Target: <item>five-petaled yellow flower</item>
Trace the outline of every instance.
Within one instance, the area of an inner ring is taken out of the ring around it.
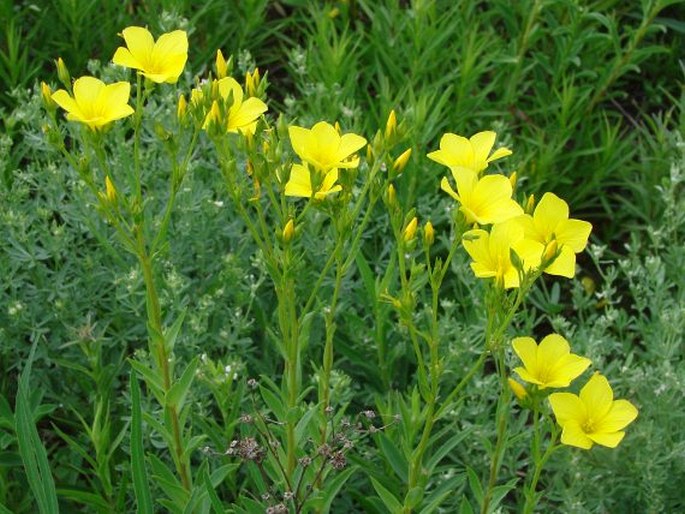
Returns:
[[[457,192],[452,188],[447,178],[443,177],[440,188],[461,204],[460,209],[469,223],[490,224],[502,222],[514,217],[523,215],[523,210],[511,197],[513,192],[510,180],[503,175],[498,174],[479,177],[476,171],[463,168],[451,168],[452,174],[457,186]]]
[[[532,216],[527,214],[516,219],[524,229],[526,238],[533,239],[545,245],[555,242],[557,246],[558,256],[544,271],[550,274],[573,278],[575,271],[576,254],[585,249],[592,227],[590,223],[582,220],[574,219],[569,219],[569,208],[567,203],[554,194],[547,192],[541,199]]]
[[[321,182],[315,193],[312,188],[311,177],[310,171],[306,165],[300,164],[293,164],[291,170],[290,177],[285,187],[285,195],[297,197],[310,197],[314,195],[315,199],[320,200],[324,198],[328,195],[342,190],[342,186],[336,183],[338,179],[339,175],[338,169],[334,168],[324,173],[321,177]]]
[[[138,70],[147,78],[156,83],[176,83],[186,64],[188,53],[188,39],[185,31],[178,30],[163,34],[155,41],[152,35],[146,28],[131,26],[121,31],[127,47],[119,47],[116,51],[112,60],[115,64]]]
[[[294,126],[289,126],[289,134],[293,150],[303,160],[321,171],[326,172],[334,168],[356,168],[359,164],[359,158],[352,158],[352,156],[366,145],[366,139],[354,133],[340,135],[333,125],[323,121],[317,123],[310,129]]]
[[[67,112],[66,119],[83,123],[93,130],[97,130],[114,121],[129,116],[135,112],[128,103],[131,85],[127,82],[119,82],[111,84],[106,84],[95,77],[85,76],[76,80],[73,85],[73,98],[67,91],[60,89],[51,95],[52,100]]]
[[[228,108],[225,123],[226,131],[233,133],[239,132],[245,134],[254,134],[258,118],[269,109],[266,104],[258,98],[252,97],[245,99],[243,90],[239,83],[232,77],[226,77],[216,82],[216,87],[221,98],[226,102],[231,96],[232,102]],[[215,103],[206,118],[203,127],[206,128],[214,120],[219,121],[220,116],[218,104]]]
[[[512,220],[494,225],[489,233],[481,229],[470,230],[463,235],[463,242],[464,248],[473,260],[471,267],[477,278],[495,278],[496,282],[506,288],[514,288],[520,285],[519,274],[511,259],[511,250],[514,250],[522,262],[525,271],[539,266],[543,247],[539,242],[524,239],[523,229]]]
[[[557,334],[551,334],[542,339],[538,346],[532,337],[517,337],[512,342],[513,348],[516,353],[523,363],[524,367],[518,367],[513,370],[524,381],[538,385],[540,389],[551,387],[559,388],[569,386],[572,381],[585,371],[591,363],[589,359],[570,353],[570,348],[566,339]]]
[[[590,449],[594,443],[611,448],[616,447],[624,437],[625,433],[623,429],[637,417],[638,411],[628,400],[613,400],[613,392],[606,378],[596,372],[581,390],[579,396],[571,393],[554,393],[549,396],[550,403],[557,421],[562,428],[561,443],[585,449]]]
[[[452,168],[464,168],[479,173],[486,169],[489,163],[512,154],[511,150],[501,147],[490,154],[496,138],[496,133],[492,131],[482,131],[468,138],[451,133],[444,134],[440,141],[440,149],[432,152],[427,155],[431,160]]]

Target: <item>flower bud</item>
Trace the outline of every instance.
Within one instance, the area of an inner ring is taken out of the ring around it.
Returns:
[[[395,135],[397,126],[396,114],[393,108],[390,112],[386,122],[385,132],[384,136],[386,141],[391,139]]]
[[[396,191],[393,185],[391,184],[390,184],[387,189],[386,197],[387,205],[392,206],[396,205],[397,200],[396,199]]]
[[[397,173],[401,173],[406,166],[410,157],[413,149],[409,148],[399,156],[393,163],[393,168],[392,166],[393,171]]]
[[[246,85],[245,90],[248,97],[254,97],[258,96],[258,91],[261,79],[259,69],[255,67],[255,69],[251,75],[248,71],[246,74]]]
[[[45,82],[41,82],[41,94],[44,104],[44,105],[47,110],[52,111],[56,109],[56,104],[52,98],[52,92],[49,86]]]
[[[177,118],[179,123],[183,123],[184,120],[186,115],[187,107],[187,102],[185,97],[186,96],[182,94],[179,98],[178,104],[177,107]]]
[[[508,384],[510,388],[516,397],[519,401],[523,400],[528,394],[524,386],[512,378],[510,377],[508,380]]]
[[[409,223],[408,223],[403,232],[403,239],[405,243],[412,241],[415,237],[418,225],[417,217],[413,217]]]
[[[534,194],[531,194],[528,198],[525,203],[524,212],[527,214],[533,214],[535,206],[535,199]]]
[[[220,79],[225,78],[227,75],[228,67],[227,62],[224,57],[220,49],[218,48],[215,61],[215,69],[217,78]]]
[[[215,99],[212,104],[211,108],[204,121],[202,128],[206,130],[210,130],[214,127],[219,125],[221,117],[221,111],[219,107],[218,103]]]
[[[285,244],[289,243],[293,240],[294,232],[295,228],[293,219],[291,217],[286,224],[282,232],[282,238]]]
[[[515,170],[514,173],[513,171],[509,177],[509,180],[512,188],[512,192],[516,190],[517,180],[517,173]]]
[[[546,246],[543,253],[542,261],[542,265],[543,269],[550,265],[556,258],[558,254],[559,248],[558,244],[556,240],[551,240]]]
[[[435,238],[435,231],[432,223],[429,221],[425,224],[423,232],[424,240],[424,244],[429,247],[433,245]]]
[[[56,62],[57,71],[58,77],[60,81],[68,90],[71,90],[71,79],[69,71],[61,57],[59,57]]]

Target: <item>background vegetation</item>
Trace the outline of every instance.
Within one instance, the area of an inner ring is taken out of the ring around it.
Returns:
[[[424,157],[446,130],[465,135],[492,128],[515,152],[508,163],[520,172],[525,190],[552,191],[568,200],[574,216],[593,222],[593,247],[581,258],[576,282],[547,281],[535,290],[530,308],[516,324],[543,335],[552,328],[573,341],[574,348],[614,377],[616,393],[638,405],[640,416],[617,451],[559,452],[542,479],[549,493],[542,506],[558,512],[678,512],[685,509],[684,351],[685,315],[685,199],[685,100],[683,66],[685,2],[669,0],[410,1],[206,0],[107,1],[73,0],[38,2],[0,0],[0,354],[0,505],[15,513],[36,511],[20,455],[19,419],[37,423],[64,512],[108,511],[96,499],[108,497],[123,511],[131,510],[128,435],[131,412],[126,358],[145,348],[145,312],[143,282],[134,263],[113,250],[109,228],[93,220],[83,185],[45,141],[42,131],[44,120],[37,80],[57,85],[54,59],[61,55],[74,76],[94,71],[117,76],[107,62],[120,42],[117,33],[130,24],[148,25],[154,33],[181,27],[189,32],[191,55],[183,82],[188,85],[211,64],[217,47],[234,56],[238,75],[256,65],[269,76],[269,110],[307,127],[322,118],[371,137],[393,107],[408,128],[414,157],[398,183],[400,201],[435,223],[439,245],[446,245],[450,200],[437,189],[442,170]],[[262,264],[225,196],[221,179],[200,151],[178,201],[164,274],[164,305],[175,311],[189,309],[176,351],[185,362],[202,355],[201,381],[194,385],[192,423],[212,448],[222,452],[239,425],[219,421],[224,413],[239,414],[250,406],[245,384],[247,378],[280,375],[274,350],[265,343],[273,294]],[[401,408],[379,393],[411,388],[414,366],[411,348],[401,343],[390,350],[391,383],[383,372],[371,342],[403,340],[393,316],[375,308],[360,266],[343,285],[336,384],[351,413],[370,407],[390,416]],[[454,355],[467,349],[480,323],[477,287],[461,257],[444,287],[443,338],[454,342]],[[459,444],[443,463],[445,474],[464,471],[465,463],[484,459],[483,447],[491,437],[491,411],[479,400],[497,379],[486,372],[470,387],[462,418],[476,420],[470,427],[450,420],[479,444]],[[381,504],[365,499],[372,491],[367,475],[357,472],[345,486],[348,492],[332,509],[337,512],[384,512]],[[388,257],[384,220],[378,220],[361,250],[370,270],[383,269]],[[396,465],[388,445],[377,441],[357,453],[374,477]],[[94,481],[87,455],[112,452],[104,465],[112,481]],[[461,494],[473,494],[464,478],[443,512],[458,512]],[[233,470],[220,493],[227,502],[244,477]],[[92,440],[87,429],[97,420],[107,426],[107,440]],[[504,466],[519,470],[523,446],[510,450]],[[30,387],[21,388],[20,380],[35,345]],[[231,460],[209,454],[196,456],[213,468]],[[463,364],[448,353],[445,364],[458,371]],[[514,496],[503,499],[503,509],[516,511]],[[173,91],[168,91],[166,116],[173,116]],[[318,362],[320,349],[309,347],[307,357]]]

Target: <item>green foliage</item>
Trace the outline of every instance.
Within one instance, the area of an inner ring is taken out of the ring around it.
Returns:
[[[230,197],[208,141],[200,139],[173,208],[166,241],[156,255],[162,326],[154,335],[171,355],[172,384],[164,385],[148,340],[145,282],[134,256],[123,253],[111,227],[93,214],[98,207],[83,180],[46,141],[38,80],[57,85],[53,60],[61,55],[74,75],[92,73],[110,80],[126,79],[126,72],[106,64],[121,40],[116,34],[129,24],[148,25],[155,34],[181,26],[191,33],[189,69],[176,88],[164,85],[149,106],[155,118],[142,127],[144,142],[173,127],[178,90],[187,91],[195,74],[211,67],[217,47],[236,56],[236,78],[256,65],[268,74],[270,111],[306,127],[322,118],[371,137],[394,107],[405,139],[390,150],[393,158],[410,146],[414,156],[397,182],[399,203],[437,227],[433,256],[446,261],[453,238],[449,199],[437,192],[440,170],[424,157],[445,131],[466,134],[493,128],[516,153],[511,158],[525,192],[551,190],[569,200],[573,214],[593,221],[595,246],[579,260],[582,282],[547,281],[530,294],[533,308],[516,316],[510,335],[559,332],[611,378],[617,397],[630,399],[641,411],[618,450],[559,451],[549,460],[538,486],[541,510],[571,512],[676,512],[684,509],[683,359],[685,235],[685,169],[683,77],[678,51],[683,42],[684,3],[646,0],[642,2],[535,0],[520,2],[376,1],[354,0],[337,2],[156,0],[137,2],[74,0],[38,3],[0,1],[0,108],[4,108],[0,148],[0,367],[0,512],[55,512],[58,504],[67,512],[227,512],[265,512],[299,484],[303,512],[398,512],[405,506],[417,512],[477,512],[485,504],[490,456],[495,453],[498,379],[489,358],[483,370],[470,367],[481,355],[487,301],[463,254],[455,254],[441,289],[436,334],[441,343],[442,396],[468,378],[460,400],[440,412],[418,459],[423,466],[413,478],[410,471],[427,419],[428,378],[417,378],[418,359],[407,327],[431,318],[428,279],[420,265],[407,271],[417,308],[407,320],[387,295],[401,288],[389,213],[377,206],[338,290],[332,276],[316,282],[335,240],[325,215],[307,217],[307,230],[295,229],[304,252],[291,262],[299,296],[320,285],[298,341],[300,389],[296,407],[289,406],[281,382],[284,353],[270,269]],[[489,511],[519,512],[525,501],[521,479],[532,467],[527,413],[513,407],[498,481],[490,492]],[[170,147],[188,142],[169,140],[166,149],[142,144],[147,210],[162,213],[169,194]],[[346,470],[336,470],[320,453],[321,425],[337,430],[355,418]],[[335,366],[329,378],[333,412],[326,419],[315,395],[322,388],[324,340],[335,340]],[[253,438],[267,452],[264,462],[241,463],[229,445]],[[287,423],[293,424],[298,458],[312,457],[311,468],[298,463],[288,477],[286,449],[270,443],[288,440]],[[107,136],[130,152],[130,134],[116,127]],[[358,429],[355,416],[373,406],[376,419]],[[328,319],[326,300],[339,290],[337,317]],[[177,415],[182,453],[174,453],[173,415]],[[188,464],[193,482],[185,488],[176,472]],[[131,167],[122,154],[109,157],[115,170]]]

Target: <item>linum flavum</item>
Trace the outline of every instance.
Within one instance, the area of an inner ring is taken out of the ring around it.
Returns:
[[[163,34],[155,41],[151,33],[143,27],[131,26],[124,29],[121,34],[125,41],[127,46],[118,48],[113,56],[112,63],[137,70],[148,79],[156,83],[176,83],[185,66],[188,55],[188,41],[186,31],[178,30]]]
[[[511,342],[514,350],[523,363],[524,367],[517,367],[513,370],[522,380],[536,385],[541,389],[566,387],[589,367],[591,363],[590,359],[570,353],[570,348],[566,339],[557,334],[551,334],[542,339],[539,345],[530,337],[517,337]]]
[[[101,129],[112,122],[132,115],[134,111],[128,103],[131,85],[127,82],[118,82],[111,84],[106,84],[95,77],[85,76],[75,80],[73,87],[73,97],[62,88],[51,95],[53,101],[67,112],[67,119],[85,124],[92,130]]]
[[[561,442],[566,445],[575,446],[584,449],[589,449],[595,444],[615,448],[625,436],[624,428],[638,416],[638,410],[627,400],[614,400],[612,390],[606,378],[599,373],[595,373],[581,390],[579,396],[572,393],[554,393],[548,398],[557,421],[562,428]]]

